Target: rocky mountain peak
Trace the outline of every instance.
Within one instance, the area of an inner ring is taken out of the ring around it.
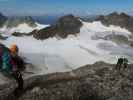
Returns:
[[[20,24],[26,23],[27,24],[32,27],[35,27],[36,25],[34,19],[30,16],[26,16],[22,17],[18,16],[20,17],[15,16],[13,17],[9,17],[5,24],[8,26],[6,27],[15,27],[19,25]]]
[[[6,15],[5,17],[1,12],[0,15],[0,26],[1,28],[7,19]]]
[[[110,17],[114,16],[116,16],[120,15],[116,12],[113,12],[107,16],[112,16]]]
[[[120,13],[120,14],[116,12],[114,12],[110,14],[105,16],[99,16],[96,20],[96,21],[100,21],[105,25],[109,26],[110,25],[114,25],[119,26],[128,30],[133,33],[133,18],[127,14],[125,13]]]
[[[130,18],[130,16],[125,13],[120,13],[120,16],[124,18]]]
[[[76,34],[80,32],[80,27],[82,26],[82,22],[76,17],[72,15],[68,15],[64,16],[60,18],[59,19],[56,23],[55,25],[50,25],[52,26],[43,29],[35,33],[33,36],[38,39],[45,39],[51,37],[56,36],[56,35],[63,38],[67,37],[69,34]]]

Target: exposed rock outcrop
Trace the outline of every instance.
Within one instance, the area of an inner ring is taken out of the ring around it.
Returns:
[[[37,39],[46,39],[50,37],[56,36],[56,35],[60,37],[64,38],[71,34],[75,35],[76,34],[80,32],[80,28],[82,25],[82,24],[79,19],[75,17],[72,15],[66,15],[68,16],[64,16],[59,19],[55,25],[51,25],[50,27],[45,28],[38,31],[34,34],[32,35]]]
[[[114,25],[119,26],[123,28],[125,28],[131,32],[133,33],[133,17],[130,16],[125,13],[120,13],[120,14],[116,12],[112,13],[106,16],[99,16],[96,20],[96,21],[100,21],[105,25],[109,26],[110,25]]]
[[[96,35],[92,36],[93,41],[94,40],[100,40],[98,39],[107,40],[117,43],[116,44],[122,45],[125,44],[127,45],[131,45],[132,41],[128,39],[129,38],[123,35],[115,34],[111,33],[111,34],[108,34],[104,36],[105,35],[101,36],[103,35]],[[110,32],[107,31],[106,33],[110,33]]]
[[[133,96],[133,79],[132,77],[133,69],[132,65],[129,65],[127,69],[119,71],[115,70],[115,65],[108,64],[101,62],[99,62],[92,65],[87,65],[71,72],[59,73],[51,74],[47,75],[35,76],[25,80],[25,89],[22,94],[18,97],[13,97],[12,93],[12,89],[3,95],[0,96],[1,98],[3,97],[4,98],[0,100],[9,100],[9,98],[12,100],[11,98],[13,98],[13,100],[132,100]],[[2,93],[4,93],[4,90],[8,88],[15,87],[12,83],[12,86],[6,84],[6,88],[4,86],[0,86],[1,88]]]
[[[5,37],[1,35],[0,35],[0,40],[5,40],[9,37]]]
[[[36,30],[31,31],[33,32],[28,33],[24,33],[16,32],[12,33],[13,36],[19,37],[26,36],[30,36],[36,33],[38,31]]]

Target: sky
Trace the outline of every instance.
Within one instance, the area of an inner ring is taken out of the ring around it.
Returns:
[[[32,15],[36,16],[45,15],[53,15],[64,14],[68,14],[83,15],[90,15],[101,14],[105,14],[116,11],[118,12],[122,12],[133,13],[133,0],[0,0],[0,12],[1,12],[5,14],[10,16],[11,15]]]

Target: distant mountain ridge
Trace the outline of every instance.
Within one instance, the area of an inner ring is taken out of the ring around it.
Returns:
[[[114,12],[110,14],[105,16],[102,15],[100,16],[96,19],[94,20],[99,21],[100,21],[105,25],[109,26],[110,25],[114,25],[119,26],[128,30],[133,33],[133,17],[128,15],[129,14],[124,13],[120,13]]]
[[[15,27],[19,25],[20,24],[26,23],[27,24],[32,27],[36,27],[35,20],[30,16],[25,16],[21,17],[10,17],[6,20],[5,24],[6,26],[12,28],[10,27]]]
[[[34,19],[30,16],[22,16],[16,17],[18,16],[10,17],[4,16],[1,12],[0,15],[0,27],[6,26],[8,28],[16,27],[21,24],[25,24],[24,23],[32,27],[36,27],[36,23]]]
[[[1,12],[0,14],[0,27],[2,27],[6,21],[7,19],[6,15],[5,17]]]
[[[59,18],[55,24],[52,24],[49,26],[39,30],[35,30],[27,34],[23,33],[24,34],[17,32],[13,33],[14,36],[18,36],[29,35],[33,35],[33,37],[39,40],[43,40],[48,38],[51,37],[57,36],[63,38],[65,38],[69,35],[75,35],[80,32],[80,29],[82,25],[82,22],[78,19],[80,18],[73,16],[75,15],[70,14],[68,15],[66,15]]]
[[[69,34],[75,34],[80,32],[80,29],[82,25],[82,23],[79,19],[83,20],[83,21],[88,21],[90,22],[99,21],[106,26],[112,25],[119,26],[126,29],[132,33],[133,33],[133,17],[128,15],[125,13],[120,13],[114,12],[110,14],[105,16],[103,15],[93,17],[84,19],[84,20],[82,19],[84,18],[78,18],[72,15],[67,15],[60,18],[59,19],[54,27],[54,25],[53,25],[49,27],[36,32],[33,36],[38,39],[44,39],[50,37],[55,36],[55,34],[57,34],[61,37],[65,37]]]
[[[34,38],[44,40],[42,39],[46,39],[50,37],[58,36],[62,38],[66,38],[69,35],[75,35],[80,32],[80,28],[82,27],[82,22],[81,20],[90,22],[99,21],[104,25],[107,26],[112,25],[119,26],[126,29],[132,33],[133,33],[133,17],[124,13],[120,13],[114,12],[108,15],[102,15],[89,18],[85,18],[75,17],[75,16],[71,14],[61,17],[57,20],[55,24],[51,24],[50,26],[37,30],[35,29],[27,33],[26,34],[26,35],[33,35]],[[28,25],[32,27],[36,27],[36,22],[33,18],[29,16],[23,17],[13,17],[7,18],[3,16],[3,19],[7,19],[6,20],[4,24],[8,27],[10,28],[15,27],[20,24],[26,23]],[[16,31],[11,33],[16,36],[21,36],[25,35],[25,32],[24,31],[22,32]]]
[[[35,32],[33,35],[36,39],[45,39],[51,37],[56,36],[56,35],[60,37],[65,38],[70,34],[76,34],[80,32],[80,29],[82,25],[82,22],[76,17],[70,14],[71,15],[67,15],[60,18],[59,19],[55,25],[52,25],[48,27]]]
[[[46,39],[50,37],[58,36],[62,38],[64,38],[68,36],[70,34],[76,35],[76,34],[80,32],[80,29],[82,25],[82,21],[81,20],[90,22],[99,21],[106,26],[112,25],[119,26],[122,28],[124,28],[133,33],[133,17],[128,15],[124,13],[120,13],[120,14],[115,12],[108,15],[104,16],[103,15],[89,18],[84,18],[86,19],[77,17],[73,16],[75,15],[69,14],[71,15],[66,15],[58,19],[58,20],[54,25],[50,25],[49,27],[44,28],[40,30],[35,30],[29,33],[29,34],[34,36],[34,38],[39,39]],[[19,33],[15,33],[14,35],[19,36],[20,36],[23,34],[19,35]]]

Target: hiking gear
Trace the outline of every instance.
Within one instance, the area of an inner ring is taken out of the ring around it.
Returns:
[[[123,63],[128,63],[128,59],[127,58],[123,58]]]
[[[119,70],[121,69],[123,62],[123,58],[119,58],[116,65],[116,69]]]
[[[4,51],[2,57],[2,62],[3,62],[2,66],[2,70],[8,73],[10,73],[12,70],[11,61],[11,57],[9,53],[10,52]]]
[[[14,45],[12,45],[12,49],[10,50],[6,47],[4,45],[0,44],[0,63],[2,71],[6,73],[7,74],[8,74],[12,75],[17,82],[18,83],[18,87],[15,89],[15,93],[18,94],[18,91],[19,93],[22,89],[23,91],[23,79],[21,74],[18,70],[19,63],[21,66],[21,64],[23,60],[21,59],[22,60],[21,62],[19,57],[18,57],[16,52],[18,52],[18,50],[16,46]]]
[[[11,54],[9,49],[2,44],[0,44],[0,67],[3,72],[10,73],[14,70],[11,69],[16,69],[16,65],[12,58]]]
[[[119,64],[122,64],[123,62],[123,58],[119,58],[118,61]]]
[[[116,63],[116,68],[117,70],[121,70],[123,67],[123,69],[127,68],[128,64],[128,59],[126,58],[119,58],[117,64]]]

